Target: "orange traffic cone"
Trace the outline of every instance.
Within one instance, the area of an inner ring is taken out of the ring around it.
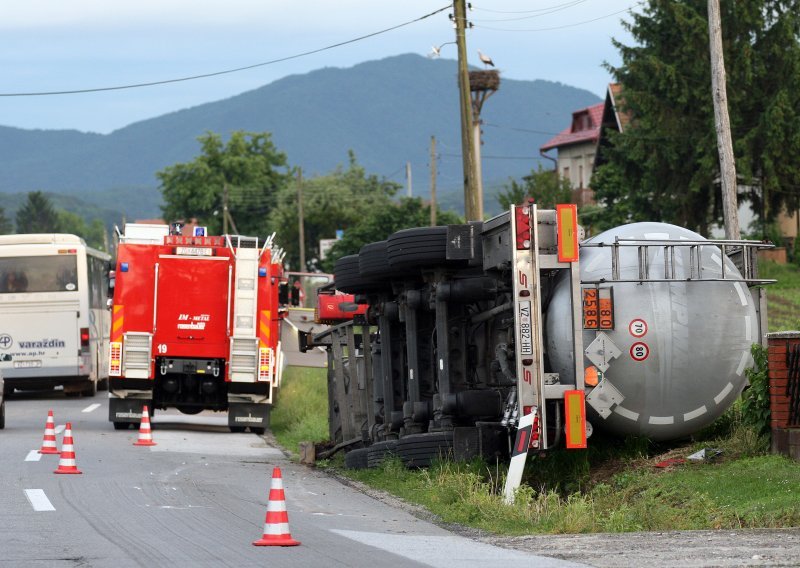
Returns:
[[[143,446],[152,446],[156,445],[152,438],[152,433],[147,405],[143,406],[142,416],[140,424],[139,437],[137,441],[132,445]]]
[[[61,454],[57,470],[53,472],[57,474],[82,474],[82,472],[77,469],[76,465],[75,454],[73,446],[73,440],[71,430],[71,423],[68,422],[65,427]]]
[[[59,454],[56,443],[56,436],[54,426],[54,420],[53,411],[49,410],[41,449],[38,452],[42,454]]]
[[[292,538],[289,531],[288,520],[288,516],[285,504],[285,497],[282,480],[281,472],[279,467],[275,467],[273,471],[270,493],[262,539],[253,542],[252,544],[258,546],[296,546],[302,544]]]

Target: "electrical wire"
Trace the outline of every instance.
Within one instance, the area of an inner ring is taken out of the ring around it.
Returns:
[[[534,156],[500,156],[482,155],[481,159],[508,160],[533,160],[540,161],[544,159],[540,157]],[[456,154],[442,153],[441,156],[448,157],[462,158],[462,154]]]
[[[68,90],[32,92],[0,93],[0,97],[45,96],[79,94],[121,90],[155,86],[188,81],[235,73],[291,60],[303,57],[357,42],[401,28],[426,19],[451,8],[452,4],[448,5],[422,16],[394,26],[323,47],[280,58],[241,67],[201,74],[177,78],[124,85]]]
[[[541,134],[554,136],[559,134],[559,133],[544,131],[528,129],[518,128],[499,125],[491,123],[483,122],[481,126],[484,126],[515,131],[527,133]]]
[[[482,8],[474,6],[470,4],[470,8],[473,10],[493,13],[504,14],[527,14],[540,12],[547,11],[565,6],[572,5],[576,0],[570,0],[572,1],[560,4],[536,9],[520,11],[510,11],[494,10],[486,8]]]
[[[532,29],[518,29],[498,28],[480,25],[476,25],[473,27],[493,31],[516,32],[535,32],[559,30],[582,25],[590,23],[626,12],[629,12],[635,8],[643,5],[643,2],[637,2],[627,8],[602,16],[588,20],[560,26]]]
[[[571,8],[579,4],[586,2],[588,0],[574,0],[570,3],[567,3],[547,11],[542,11],[536,14],[509,18],[487,19],[486,20],[480,19],[470,19],[474,22],[496,22],[517,21],[530,19],[547,15]]]

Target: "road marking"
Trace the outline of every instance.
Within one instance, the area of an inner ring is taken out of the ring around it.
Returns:
[[[37,461],[41,460],[40,459],[42,454],[37,450],[30,450],[25,459],[26,462]]]
[[[443,536],[421,535],[403,535],[332,529],[332,532],[354,541],[436,568],[451,568],[456,565],[462,568],[480,568],[491,565],[503,564],[534,565],[538,568],[564,568],[581,567],[586,565],[564,560],[532,554],[520,551],[506,549],[452,535]]]
[[[99,403],[95,403],[87,407],[82,410],[83,413],[88,413],[93,411],[100,407],[102,405]]]
[[[54,430],[56,434],[59,434],[63,432],[66,426],[64,425],[57,425]]]
[[[25,489],[25,494],[35,511],[54,511],[56,510],[51,503],[42,489]]]

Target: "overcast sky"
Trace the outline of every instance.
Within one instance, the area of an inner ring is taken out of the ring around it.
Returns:
[[[0,12],[0,93],[76,90],[165,80],[247,66],[322,48],[419,18],[447,5],[447,0],[370,0],[82,0],[27,0],[1,3]],[[238,94],[292,74],[305,73],[325,66],[348,67],[360,62],[405,53],[429,54],[432,46],[454,41],[454,32],[446,11],[393,31],[311,55],[232,74],[167,85],[96,93],[49,96],[0,97],[0,125],[25,128],[70,129],[106,133],[137,121]],[[544,79],[584,88],[602,97],[611,78],[602,66],[604,60],[618,65],[619,55],[610,43],[613,37],[629,45],[632,39],[619,22],[630,19],[626,9],[638,7],[635,0],[474,0],[468,16],[475,26],[467,35],[469,62],[478,66],[477,48],[490,56],[506,78],[530,80]],[[441,52],[443,58],[455,59],[455,45],[443,45]]]

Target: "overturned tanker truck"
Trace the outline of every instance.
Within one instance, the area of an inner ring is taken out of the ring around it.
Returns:
[[[328,353],[329,424],[331,440],[346,452],[348,467],[373,467],[391,453],[411,467],[427,466],[442,453],[466,460],[477,456],[511,458],[507,493],[518,484],[527,454],[561,446],[570,449],[585,448],[594,426],[618,435],[643,435],[655,440],[678,439],[711,423],[735,400],[745,386],[751,345],[761,341],[765,328],[766,308],[757,267],[757,250],[771,246],[757,241],[708,240],[689,230],[663,223],[637,223],[621,226],[582,242],[574,204],[543,211],[530,202],[484,222],[400,230],[382,241],[365,245],[357,255],[342,257],[335,265],[335,287],[369,309],[307,339],[308,346],[324,346]]]

